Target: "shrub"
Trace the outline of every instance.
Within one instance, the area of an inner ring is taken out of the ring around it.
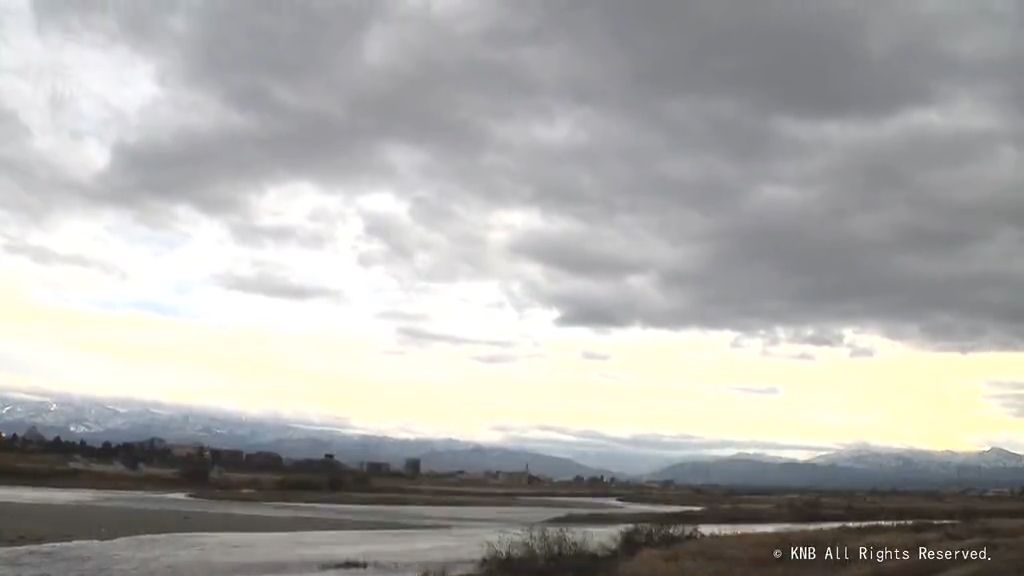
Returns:
[[[627,556],[634,556],[643,549],[662,548],[667,548],[686,541],[702,537],[701,533],[697,529],[684,525],[658,524],[637,524],[624,529],[619,534],[616,548],[620,555]]]
[[[532,527],[501,538],[496,542],[487,544],[483,558],[479,563],[483,576],[597,576],[614,573],[614,568],[621,559],[632,558],[642,551],[667,548],[704,536],[698,530],[684,525],[640,524],[623,529],[612,547],[596,547],[588,536],[564,528]]]
[[[361,560],[348,559],[340,562],[324,564],[320,565],[320,569],[325,571],[332,570],[342,570],[365,569],[369,568],[369,563],[365,561]]]
[[[565,528],[532,527],[499,539],[496,543],[487,543],[484,556],[480,563],[483,573],[489,575],[529,575],[533,576],[560,575],[570,576],[577,575],[594,574],[606,557],[595,550],[585,535],[576,534]]]

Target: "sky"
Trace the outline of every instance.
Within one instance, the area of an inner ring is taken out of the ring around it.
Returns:
[[[797,453],[861,443],[934,449],[1024,448],[1024,165],[1024,11],[1014,2],[861,2],[491,1],[330,2],[313,0],[102,2],[0,2],[0,385],[261,411],[326,413],[363,424],[466,437],[586,438],[588,434],[696,439],[718,448]]]

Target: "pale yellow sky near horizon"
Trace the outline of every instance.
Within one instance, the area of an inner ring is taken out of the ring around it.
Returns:
[[[405,347],[400,355],[386,331],[367,337],[340,329],[276,330],[272,325],[228,326],[137,311],[98,310],[38,299],[12,281],[4,282],[0,310],[0,381],[6,385],[251,410],[302,411],[344,417],[367,427],[409,426],[429,432],[475,438],[496,425],[538,426],[549,425],[619,434],[653,433],[824,445],[857,443],[962,450],[1012,444],[1024,431],[1024,423],[993,401],[987,382],[1024,380],[1024,354],[964,354],[929,352],[875,340],[876,356],[855,358],[836,353],[820,353],[815,360],[766,356],[759,350],[735,349],[728,335],[637,330],[605,335],[569,329],[540,341],[530,357],[507,363],[488,364],[472,360],[459,346]],[[580,351],[597,349],[609,357],[603,361],[584,360]]]

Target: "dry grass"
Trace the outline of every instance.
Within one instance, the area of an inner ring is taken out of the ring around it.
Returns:
[[[1016,576],[1024,573],[1024,522],[1017,520],[988,520],[953,524],[926,524],[848,528],[795,532],[693,537],[684,529],[673,530],[636,528],[624,534],[616,545],[598,550],[564,530],[546,529],[529,533],[498,544],[481,563],[480,576],[748,576],[794,576],[828,574],[832,576]],[[986,550],[989,560],[920,560],[917,555],[921,546],[934,550]],[[790,559],[790,549],[795,546],[814,548],[815,560]],[[621,543],[645,541],[650,546],[639,550]],[[831,559],[825,556],[829,547],[836,552]],[[782,550],[783,558],[775,558],[775,549]],[[861,546],[867,552],[861,557]]]
[[[952,525],[921,525],[851,528],[831,530],[710,537],[663,550],[646,550],[619,565],[614,573],[619,576],[658,576],[699,574],[703,576],[742,576],[753,574],[768,576],[810,575],[855,576],[880,575],[904,576],[943,575],[949,576],[992,575],[1020,575],[1024,566],[1024,523],[1017,521],[981,521]],[[986,549],[992,560],[918,560],[918,549],[921,545],[933,549]],[[871,557],[871,548],[876,552],[885,548],[906,551],[911,559],[890,559],[880,562]],[[792,546],[810,546],[816,549],[817,560],[788,560]],[[843,549],[849,550],[850,559],[825,559],[825,549],[837,546],[841,558]],[[859,549],[862,545],[868,550],[867,559],[859,559]],[[774,559],[773,552],[776,548],[783,551],[783,559]]]
[[[674,546],[701,537],[700,533],[690,527],[662,525],[640,525],[622,529],[616,541],[598,546],[586,536],[564,528],[532,527],[489,544],[479,564],[481,576],[583,576],[612,575],[620,562],[632,557],[645,548],[660,549]]]
[[[489,576],[562,576],[596,574],[606,565],[610,551],[597,549],[588,539],[565,529],[538,527],[527,529],[489,544],[480,563],[482,574]]]

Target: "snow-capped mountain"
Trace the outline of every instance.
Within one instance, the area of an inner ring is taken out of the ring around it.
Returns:
[[[413,434],[401,437],[385,432],[362,429],[343,419],[320,417],[290,417],[268,414],[258,415],[133,400],[117,400],[62,394],[27,393],[0,389],[0,432],[21,434],[33,425],[46,437],[58,435],[71,440],[84,439],[91,443],[128,441],[159,437],[171,442],[198,442],[218,447],[276,451],[287,457],[318,457],[325,453],[336,453],[339,459],[350,462],[373,460],[401,463],[406,457],[428,457],[438,460],[439,469],[481,470],[507,464],[494,456],[512,454],[517,471],[525,461],[537,465],[558,461],[558,470],[583,463],[591,469],[616,470],[622,450],[597,452],[586,446],[573,452],[572,444],[551,444],[547,450],[510,442],[491,443],[487,450],[475,449],[473,443],[457,439],[424,437]],[[643,476],[650,479],[671,479],[681,483],[808,488],[939,488],[990,487],[1017,488],[1024,485],[1024,456],[999,447],[975,452],[932,451],[856,445],[802,461],[746,452],[718,456],[677,454],[675,464]],[[576,454],[584,454],[588,459],[577,459]],[[662,457],[673,458],[667,451]]]
[[[998,447],[976,452],[929,451],[866,447],[857,447],[832,452],[804,461],[771,462],[748,458],[728,457],[715,460],[685,461],[653,473],[649,478],[689,484],[713,484],[730,486],[802,489],[995,489],[1017,489],[1024,484],[1024,458],[1019,454]]]
[[[283,416],[246,414],[232,411],[159,404],[153,402],[119,399],[113,400],[63,394],[48,396],[0,389],[0,431],[20,434],[32,425],[49,438],[58,435],[66,439],[84,439],[92,443],[131,441],[158,436],[170,442],[200,442],[207,445],[250,450],[270,450],[294,457],[316,457],[331,451],[350,461],[379,460],[399,462],[403,459],[431,451],[463,448],[470,445],[459,440],[439,438],[394,438],[362,430],[341,419],[294,421]]]
[[[1024,455],[1001,448],[993,447],[987,450],[968,454],[966,463],[973,465],[987,467],[1024,467]]]
[[[582,465],[570,459],[527,451],[513,451],[506,447],[482,447],[456,438],[404,437],[361,429],[342,419],[323,417],[292,418],[267,414],[255,415],[229,411],[160,404],[135,400],[113,400],[63,394],[50,396],[0,390],[0,432],[22,434],[32,426],[48,438],[59,435],[66,440],[84,439],[91,443],[133,441],[157,437],[172,443],[198,442],[217,447],[275,451],[286,457],[318,457],[331,452],[344,462],[382,461],[400,464],[408,457],[424,457],[425,469],[478,471],[491,470],[518,471],[526,463],[537,473],[560,477],[564,476],[605,474],[611,476],[612,472]]]
[[[970,452],[938,451],[876,447],[853,447],[832,452],[810,459],[811,463],[839,465],[857,468],[882,469],[914,467],[937,470],[960,467],[1024,467],[1024,456],[1008,450],[994,447],[987,450]]]
[[[794,462],[797,460],[790,458],[755,452],[738,452],[728,456],[725,458],[736,460],[743,460],[763,462],[773,463]]]

